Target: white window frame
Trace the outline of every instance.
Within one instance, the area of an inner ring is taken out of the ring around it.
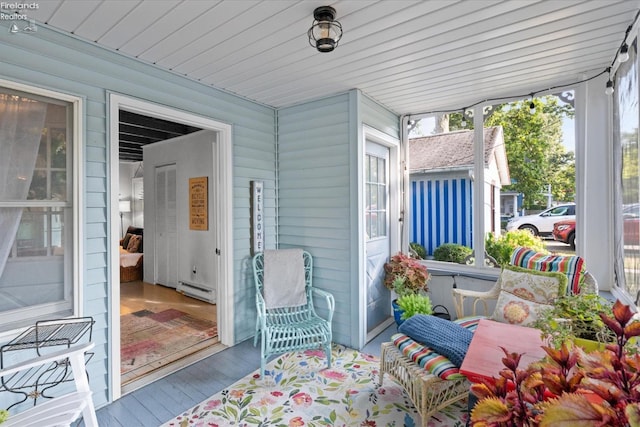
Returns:
[[[27,95],[31,94],[72,103],[72,123],[71,130],[73,139],[72,150],[71,175],[73,180],[72,187],[71,204],[72,216],[71,233],[72,255],[69,259],[72,265],[66,264],[64,268],[71,270],[72,312],[71,317],[81,317],[83,313],[83,288],[80,284],[82,279],[82,255],[84,251],[83,241],[81,239],[84,221],[82,206],[83,182],[82,177],[84,129],[82,118],[84,113],[84,100],[80,97],[11,81],[0,79],[0,87],[23,92]],[[45,320],[51,317],[46,315],[47,307],[51,307],[53,303],[19,309],[7,313],[13,316],[21,312],[21,316],[32,317],[34,323],[38,320]],[[13,338],[23,331],[25,327],[16,329],[0,332],[0,341]]]

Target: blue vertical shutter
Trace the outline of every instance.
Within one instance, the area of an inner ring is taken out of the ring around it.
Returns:
[[[410,202],[411,214],[410,231],[411,241],[419,243],[425,247],[428,255],[432,255],[434,250],[443,243],[457,243],[470,247],[472,240],[471,184],[467,178],[459,179],[432,179],[412,180],[410,187]]]

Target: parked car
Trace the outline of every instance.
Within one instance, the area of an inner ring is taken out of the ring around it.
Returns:
[[[506,229],[508,231],[519,229],[523,230],[527,230],[534,235],[544,237],[551,237],[555,223],[561,221],[570,219],[575,220],[575,203],[560,205],[550,208],[538,214],[521,216],[512,218],[507,224]]]
[[[562,242],[568,244],[575,250],[575,238],[576,220],[563,220],[565,221],[556,222],[552,233],[554,240]]]

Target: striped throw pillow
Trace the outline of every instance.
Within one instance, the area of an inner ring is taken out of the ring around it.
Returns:
[[[583,258],[576,256],[546,255],[524,247],[518,247],[513,251],[510,262],[512,265],[538,271],[553,272],[559,272],[565,274],[568,279],[567,293],[575,295],[580,293],[580,288],[585,276],[586,271]]]

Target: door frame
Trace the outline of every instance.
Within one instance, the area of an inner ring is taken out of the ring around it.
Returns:
[[[233,220],[232,129],[231,125],[192,113],[115,93],[109,91],[108,96],[109,109],[108,114],[110,151],[109,150],[109,176],[108,180],[110,223],[108,234],[110,242],[109,259],[109,275],[111,284],[109,318],[109,373],[110,402],[119,398],[122,394],[120,368],[120,320],[119,237],[119,228],[115,225],[119,224],[118,200],[119,192],[119,110],[124,110],[217,132],[218,137],[214,147],[214,175],[217,182],[212,225],[218,229],[216,247],[220,249],[217,273],[217,317],[219,338],[223,345],[232,346],[234,334],[233,273]]]
[[[389,148],[389,199],[388,203],[390,255],[400,250],[400,241],[402,220],[401,205],[402,200],[401,185],[401,179],[400,140],[363,123],[362,128],[362,138],[358,162],[359,166],[358,189],[358,194],[360,194],[359,213],[360,257],[360,273],[359,282],[360,296],[359,300],[360,326],[359,348],[363,348],[367,341],[367,326],[366,311],[367,307],[366,264],[366,246],[364,228],[364,158],[366,154],[366,142],[370,141]],[[390,317],[388,323],[383,323],[378,329],[382,330],[393,322],[391,305],[389,307]]]

